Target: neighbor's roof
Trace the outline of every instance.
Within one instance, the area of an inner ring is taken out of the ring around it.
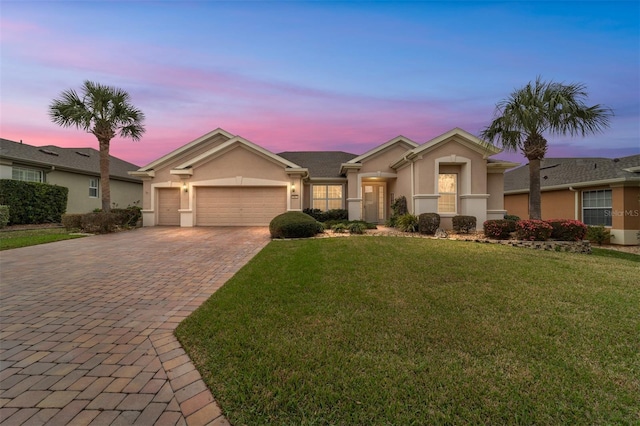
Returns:
[[[46,168],[53,166],[57,169],[100,176],[99,158],[99,151],[92,148],[63,148],[51,145],[45,146],[33,146],[0,138],[0,158],[4,158],[27,165]],[[127,171],[138,170],[138,166],[110,155],[110,177],[130,181],[139,181],[141,179],[127,175]]]
[[[358,155],[340,151],[290,151],[277,154],[285,159],[309,170],[309,175],[313,178],[336,178],[343,177],[340,173],[341,164],[349,161]]]
[[[601,182],[614,181],[640,181],[640,154],[626,157],[612,159],[606,158],[546,158],[541,161],[540,177],[542,190],[557,187],[580,186]],[[504,179],[504,188],[505,192],[529,191],[529,165],[527,164],[506,172]]]

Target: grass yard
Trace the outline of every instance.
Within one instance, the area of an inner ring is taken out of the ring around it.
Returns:
[[[41,229],[6,231],[0,232],[0,251],[5,250],[29,246],[70,239],[83,237],[80,235],[72,235],[64,228],[43,228]]]
[[[191,356],[230,422],[235,425],[401,425],[456,424],[639,424],[640,418],[640,270],[638,262],[618,258],[538,251],[478,243],[390,237],[356,237],[272,242],[176,330],[176,334]]]

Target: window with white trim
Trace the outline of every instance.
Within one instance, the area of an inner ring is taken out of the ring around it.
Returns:
[[[583,222],[588,225],[597,225],[612,226],[612,190],[607,190],[582,191],[582,212]]]
[[[93,198],[97,198],[99,194],[99,179],[95,178],[91,178],[89,181],[89,197]]]
[[[440,173],[438,179],[438,191],[439,195],[438,202],[438,213],[457,213],[457,174],[451,173]]]
[[[32,169],[17,167],[12,167],[12,179],[17,180],[31,182],[43,182],[43,172],[40,170]]]
[[[343,185],[312,185],[312,208],[324,211],[335,209],[343,209]]]

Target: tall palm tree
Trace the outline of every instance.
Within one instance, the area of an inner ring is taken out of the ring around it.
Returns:
[[[600,132],[609,126],[609,119],[613,114],[612,110],[599,104],[587,107],[582,100],[587,98],[586,87],[582,84],[563,84],[551,81],[547,82],[538,77],[534,83],[530,82],[525,86],[512,92],[508,98],[497,103],[493,122],[481,132],[481,137],[489,142],[499,142],[505,150],[514,152],[520,149],[529,162],[530,189],[529,194],[529,219],[541,219],[540,164],[547,151],[547,141],[543,135],[584,135]]]
[[[137,142],[145,131],[143,123],[145,117],[141,111],[129,103],[130,97],[128,93],[118,88],[112,87],[89,81],[85,81],[81,89],[81,96],[72,89],[61,92],[60,99],[54,99],[49,108],[49,114],[53,122],[63,127],[76,127],[94,135],[99,141],[102,211],[110,212],[109,155],[110,141],[118,134],[124,138],[130,138]]]

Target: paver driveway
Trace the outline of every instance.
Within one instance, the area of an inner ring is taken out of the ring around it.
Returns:
[[[200,305],[270,241],[267,228],[167,228],[155,227],[120,233],[96,236],[0,252],[0,420],[6,425],[39,424],[63,425],[160,424],[227,424],[211,394],[172,333],[178,323]]]

